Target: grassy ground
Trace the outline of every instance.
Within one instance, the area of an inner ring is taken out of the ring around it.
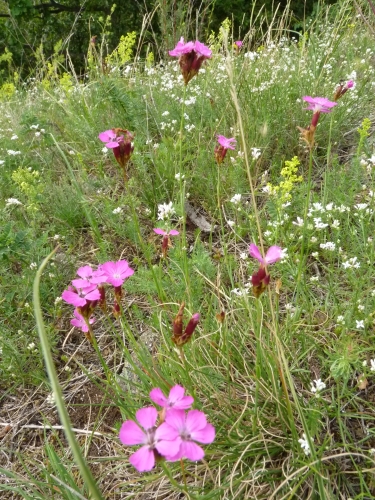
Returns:
[[[2,267],[0,286],[0,444],[1,498],[55,499],[98,498],[119,498],[274,499],[292,498],[375,499],[375,466],[374,229],[375,156],[373,140],[375,71],[374,34],[375,14],[346,0],[329,10],[321,9],[299,37],[274,24],[262,38],[251,31],[238,55],[226,31],[209,42],[214,54],[185,88],[177,61],[168,57],[162,65],[112,62],[103,74],[97,51],[89,62],[86,83],[77,82],[74,75],[48,75],[39,68],[34,80],[18,85],[16,93],[1,100],[0,161],[0,255]],[[134,418],[137,409],[150,404],[149,391],[156,386],[166,391],[180,383],[216,429],[216,440],[205,447],[205,458],[198,462],[159,463],[151,472],[138,473],[127,460],[134,449],[121,444],[117,435],[123,421]],[[73,307],[60,300],[79,267],[126,259],[135,272],[125,283],[120,316],[111,314],[114,297],[108,287],[108,313],[96,308],[93,329],[97,344],[93,347],[78,328],[71,327]],[[308,127],[312,115],[301,98],[306,95],[332,98],[339,83],[351,79],[355,82],[329,114],[321,114],[311,152],[296,127]],[[282,260],[268,267],[272,281],[264,294],[255,298],[250,279],[259,263],[248,255],[250,242],[266,248],[276,244],[284,250]],[[97,137],[100,132],[115,127],[127,129],[136,136],[126,184],[112,153]],[[97,490],[77,467],[74,448],[61,427],[64,415],[46,351],[51,352],[65,404],[80,449],[97,483]],[[185,305],[184,324],[199,311],[200,323],[182,353],[172,342],[172,323],[183,301]],[[218,134],[237,138],[236,150],[229,150],[221,166],[213,158]],[[161,254],[162,237],[153,232],[156,227],[179,230],[165,259]],[[41,308],[33,302],[33,283],[41,261],[55,249],[42,274],[39,289]],[[160,205],[172,202],[174,211],[164,220],[158,219]]]

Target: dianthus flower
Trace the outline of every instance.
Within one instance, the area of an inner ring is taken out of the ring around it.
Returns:
[[[237,142],[235,138],[226,138],[225,136],[221,135],[217,135],[217,137],[219,145],[216,146],[215,149],[214,153],[216,161],[219,165],[222,163],[225,157],[228,150],[228,149],[235,150],[235,147]]]
[[[169,55],[173,57],[179,57],[179,63],[185,84],[186,86],[192,78],[198,73],[205,59],[211,58],[212,54],[211,50],[199,41],[185,43],[182,36],[175,48],[169,52]]]
[[[175,385],[170,391],[168,397],[166,397],[160,388],[155,388],[151,390],[150,395],[150,399],[155,403],[164,408],[168,410],[173,408],[175,409],[182,410],[189,409],[194,402],[194,398],[191,396],[185,396],[185,388],[179,385]]]
[[[168,251],[168,250],[172,245],[171,243],[170,236],[176,236],[180,234],[177,230],[173,230],[173,229],[168,232],[160,228],[154,228],[153,230],[156,234],[161,235],[163,236],[162,245],[162,253],[164,258],[166,258]]]
[[[126,167],[129,161],[131,155],[134,150],[133,140],[134,136],[130,131],[119,128],[114,128],[100,133],[98,137],[103,142],[108,149],[112,149],[116,160],[122,169],[124,176],[124,180],[127,181],[127,174]]]
[[[302,138],[306,141],[310,148],[312,148],[314,144],[314,139],[316,127],[321,113],[327,113],[331,112],[333,107],[338,104],[329,100],[323,97],[318,97],[304,96],[303,100],[310,104],[305,110],[312,110],[313,114],[311,124],[306,128],[296,127],[300,130]]]
[[[76,291],[71,287],[63,292],[61,296],[64,301],[76,307],[82,307],[86,305],[88,301],[95,301],[100,299],[100,294],[95,284],[94,284],[82,289],[78,289]]]
[[[266,270],[266,266],[273,264],[282,258],[282,249],[277,246],[271,246],[268,250],[265,257],[262,256],[257,246],[253,242],[249,248],[249,252],[250,256],[256,259],[261,263],[260,267],[257,272],[252,275],[251,282],[252,280],[253,293],[257,298],[264,292],[270,281],[270,276]]]
[[[82,332],[87,333],[89,332],[89,325],[93,324],[95,322],[95,318],[91,317],[87,320],[75,309],[73,315],[74,313],[75,318],[70,321],[71,324],[76,327],[81,328]]]
[[[105,282],[108,279],[100,269],[95,271],[91,268],[92,267],[88,265],[81,267],[77,270],[77,274],[81,278],[72,280],[72,284],[77,288],[83,288],[91,286],[93,284],[97,285],[97,284]]]
[[[109,261],[99,266],[99,269],[103,274],[106,278],[106,282],[111,284],[114,288],[115,298],[116,300],[114,306],[114,313],[116,316],[120,314],[120,307],[122,295],[122,289],[121,287],[125,280],[134,274],[134,270],[131,268],[126,260],[122,260],[115,262]],[[103,301],[103,296],[101,298]]]
[[[146,407],[137,411],[136,416],[137,420],[144,430],[139,427],[138,424],[131,420],[125,421],[122,425],[119,435],[120,441],[125,445],[130,446],[142,444],[141,448],[130,456],[129,461],[139,472],[149,471],[153,468],[157,459],[162,455],[178,453],[181,441],[177,429],[161,425],[156,427],[158,412],[154,407]]]
[[[166,412],[165,422],[159,427],[163,429],[164,433],[171,433],[176,432],[180,439],[179,451],[174,452],[171,449],[166,456],[167,461],[176,461],[183,458],[187,458],[193,461],[201,460],[204,456],[204,450],[196,443],[209,444],[215,440],[215,429],[212,424],[207,423],[206,415],[202,412],[198,410],[190,410],[187,414],[182,410],[172,409]]]

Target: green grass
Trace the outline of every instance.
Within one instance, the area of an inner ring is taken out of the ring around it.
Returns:
[[[169,498],[216,499],[375,498],[374,463],[374,319],[375,297],[374,213],[375,171],[373,131],[373,96],[375,73],[373,42],[374,17],[363,2],[361,17],[348,0],[328,9],[321,8],[299,37],[274,24],[263,37],[250,33],[240,54],[234,55],[225,34],[198,75],[184,88],[177,62],[168,57],[161,66],[130,62],[131,71],[93,72],[86,83],[76,83],[70,91],[52,83],[47,90],[39,81],[26,82],[9,100],[0,103],[3,120],[0,132],[0,260],[0,319],[1,435],[0,490],[4,498]],[[149,391],[156,386],[166,392],[175,384],[183,385],[216,429],[216,440],[205,448],[205,459],[196,463],[160,463],[150,473],[138,473],[127,460],[132,450],[119,442],[118,432],[124,420],[134,419],[137,409],[150,404]],[[113,294],[108,290],[108,312],[95,309],[94,347],[69,323],[74,309],[59,299],[80,266],[126,259],[136,272],[125,283],[120,318],[112,314]],[[312,117],[301,97],[308,95],[332,98],[337,85],[352,76],[356,83],[330,113],[321,115],[311,156],[296,127],[307,127]],[[247,253],[250,242],[267,248],[278,244],[288,255],[270,268],[271,284],[260,298],[253,297],[250,279],[259,266]],[[114,126],[130,130],[135,136],[127,185],[111,151],[105,152],[97,134]],[[172,342],[172,323],[182,302],[186,302],[184,324],[198,311],[202,319],[182,354]],[[218,167],[213,156],[218,134],[237,138],[237,146]],[[152,232],[155,227],[178,230],[166,259],[161,258],[161,237]],[[291,158],[298,157],[298,180],[283,188],[281,170]],[[175,212],[165,221],[158,220],[158,205],[172,202]],[[34,289],[41,304],[33,302],[32,289],[38,267],[55,248]],[[205,221],[198,224],[186,215],[186,200]],[[311,390],[314,379],[326,383],[318,394]],[[306,455],[299,441],[304,434],[311,452]],[[63,434],[60,421],[74,433]],[[260,148],[260,156],[253,155],[252,148]]]

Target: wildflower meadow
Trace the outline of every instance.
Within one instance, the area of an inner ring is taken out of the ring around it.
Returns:
[[[142,35],[128,37],[127,57],[121,60],[121,52],[106,53],[105,46],[89,40],[84,75],[77,75],[69,61],[40,59],[34,74],[24,81],[11,74],[0,90],[0,319],[0,490],[2,499],[230,499],[375,499],[375,148],[374,137],[375,47],[375,7],[370,0],[341,0],[333,5],[320,4],[296,29],[291,29],[292,14],[287,7],[267,24],[254,22],[248,32],[239,35],[228,17],[219,30],[198,41],[183,22],[173,42],[158,60],[150,45],[141,57]]]

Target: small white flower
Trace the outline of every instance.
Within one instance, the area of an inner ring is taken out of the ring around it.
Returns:
[[[29,269],[33,269],[32,270],[37,268],[37,264],[34,262],[32,262],[29,267],[31,268]],[[26,307],[26,304],[25,305]]]
[[[345,323],[344,317],[343,315],[339,315],[337,318],[337,323],[340,324],[344,325]]]
[[[326,243],[322,243],[320,244],[320,248],[330,251],[334,251],[336,247],[334,242],[328,242]]]
[[[365,328],[364,321],[365,320],[356,320],[356,328],[359,329],[363,329]]]
[[[360,304],[358,306],[358,310],[361,311],[363,311],[365,308],[365,306]]]
[[[312,243],[316,243],[317,242],[317,238],[314,236],[313,237],[312,236],[310,240]]]
[[[14,156],[22,154],[21,153],[20,151],[8,150],[7,151],[8,155]]]
[[[12,134],[11,140],[17,140],[18,138],[18,137],[15,133],[13,136]]]
[[[68,365],[67,364],[64,368],[64,369],[66,372],[70,372],[71,371],[71,367]]]
[[[273,234],[272,233],[270,230],[266,230],[264,233],[264,236],[268,238],[269,237]]]
[[[252,158],[256,160],[257,159],[259,158],[261,154],[261,150],[258,148],[253,148],[255,147],[251,148],[251,152]]]
[[[303,433],[302,438],[301,437],[298,441],[300,444],[305,454],[306,455],[310,455],[311,452],[310,447],[305,434],[304,435]],[[310,438],[311,441],[314,441],[313,438]]]
[[[235,226],[235,222],[231,220],[228,220],[227,222],[230,227],[234,227]]]
[[[120,207],[115,208],[112,212],[114,214],[118,214],[122,212],[124,210]]]
[[[168,116],[169,115],[169,111],[164,111],[162,114],[162,116]]]
[[[304,220],[302,218],[298,217],[297,216],[297,221],[294,221],[291,223],[297,226],[302,227],[304,224]]]
[[[54,300],[55,305],[57,305],[62,302],[62,297],[56,297],[55,302]]]
[[[312,252],[312,257],[317,258],[318,258],[319,254],[318,252]]]
[[[236,205],[240,203],[241,201],[242,195],[240,194],[235,194],[231,199],[230,201],[234,204]]]
[[[46,403],[49,405],[55,405],[55,400],[54,395],[55,394],[51,393],[47,396],[46,401]]]
[[[175,179],[179,181],[185,179],[185,175],[181,175],[181,173],[177,173],[175,176]]]
[[[15,205],[22,205],[22,204],[18,199],[14,198],[8,198],[6,201],[6,206]]]
[[[53,236],[53,240],[59,240],[60,239],[60,235],[56,234]]]
[[[313,282],[318,282],[319,280],[319,276],[312,276],[311,278],[310,276],[310,281]]]
[[[370,359],[370,371],[375,371],[375,359]]]
[[[173,208],[173,204],[174,203],[170,202],[168,204],[164,203],[165,204],[159,204],[158,207],[158,220],[165,220],[169,218],[175,213],[175,209]]]
[[[335,219],[331,225],[332,228],[337,229],[339,228],[340,224],[339,220]]]
[[[240,253],[240,257],[243,261],[244,260],[248,259],[248,254],[246,252],[242,252]]]
[[[320,379],[315,379],[311,384],[311,392],[315,393],[316,394],[320,392],[322,390],[326,388],[326,384]]]
[[[35,343],[31,342],[33,343],[30,343],[27,347],[28,350],[33,350],[35,347]]]
[[[39,137],[41,134],[42,133],[38,131],[36,132],[35,133],[35,137]]]
[[[31,125],[30,128],[31,129],[37,130],[39,128],[39,124],[35,125]]]
[[[103,147],[101,151],[102,151],[103,154],[107,154],[108,152],[108,148],[107,147]],[[70,153],[71,155],[71,152]]]

